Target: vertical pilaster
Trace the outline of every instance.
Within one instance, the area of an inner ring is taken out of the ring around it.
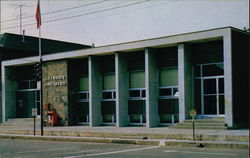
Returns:
[[[2,63],[1,65],[1,82],[2,80],[1,84],[2,88],[1,87],[2,91],[2,97],[1,95],[2,99],[1,112],[1,122],[7,121],[6,120],[6,98],[5,100],[6,95],[5,80],[5,67]]]
[[[158,106],[158,94],[159,80],[157,66],[157,58],[156,54],[152,51],[152,49],[147,48],[145,51],[145,78],[146,98],[146,126],[149,127],[155,127],[159,125]]]
[[[232,75],[233,75],[232,68],[232,47],[231,34],[231,30],[228,30],[228,32],[223,38],[223,47],[224,65],[224,84],[225,106],[225,122],[229,128],[233,126],[233,91],[232,93],[233,88],[233,84]]]
[[[92,127],[100,125],[102,123],[101,114],[101,95],[102,97],[101,73],[100,71],[98,62],[97,57],[91,56],[88,57],[89,71],[89,111],[90,121],[89,125]]]
[[[128,124],[128,87],[129,83],[128,82],[128,78],[127,63],[125,54],[117,53],[115,55],[115,61],[116,83],[116,121],[117,121],[116,125],[119,127],[127,126]]]
[[[190,51],[188,45],[184,44],[179,44],[178,47],[178,75],[179,95],[179,122],[183,122],[185,119],[189,117],[189,112],[192,108],[192,102],[193,98],[192,93],[192,71],[191,56]]]
[[[17,117],[16,116],[16,97],[17,83],[12,79],[14,74],[11,68],[3,67],[2,74],[4,80],[2,82],[2,88],[4,93],[3,94],[3,121],[6,121],[6,119],[11,118]]]

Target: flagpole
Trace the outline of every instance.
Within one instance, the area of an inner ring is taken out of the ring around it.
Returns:
[[[40,83],[40,107],[41,111],[40,109],[41,115],[41,136],[43,136],[43,125],[44,121],[42,120],[44,120],[43,117],[43,78],[42,71],[43,73],[42,68],[43,63],[42,58],[41,42],[41,25],[39,28],[39,51],[40,63],[41,71],[40,76],[41,74]]]
[[[39,63],[40,67],[40,72],[41,70],[40,75],[40,112],[41,114],[40,113],[41,117],[41,135],[42,137],[44,132],[43,129],[44,124],[43,111],[43,82],[42,67],[43,63],[42,58],[41,40],[41,20],[40,5],[40,0],[38,0],[39,14],[38,12],[39,16],[38,18],[39,34],[39,51],[40,65]]]

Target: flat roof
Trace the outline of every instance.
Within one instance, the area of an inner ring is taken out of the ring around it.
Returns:
[[[18,52],[22,53],[29,52],[38,52],[39,47],[38,40],[39,42],[39,38],[31,36],[22,35],[10,33],[5,33],[0,35],[0,50],[5,50]],[[43,54],[49,54],[61,52],[90,48],[91,46],[80,44],[67,42],[42,38],[41,40],[42,46],[42,50]],[[39,54],[37,53],[32,53],[35,54]]]
[[[141,50],[147,48],[156,48],[174,46],[178,45],[180,43],[192,43],[205,42],[226,39],[231,39],[231,31],[233,30],[247,34],[245,32],[235,28],[231,27],[221,27],[223,28],[218,28],[202,31],[193,32],[162,37],[131,42],[116,44],[98,47],[87,49],[72,51],[63,52],[46,55],[42,56],[43,61],[47,61],[63,59],[67,59],[82,58],[86,57],[90,55],[100,55],[113,54],[116,52],[133,52],[139,50]],[[2,65],[8,66],[15,65],[19,65],[23,64],[32,63],[32,61],[39,61],[39,57],[37,55],[36,57],[11,60],[2,62]]]

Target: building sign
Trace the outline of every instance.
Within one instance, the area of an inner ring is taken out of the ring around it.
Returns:
[[[48,76],[50,77],[45,77],[44,80],[45,84],[44,82],[44,87],[56,87],[67,86],[67,81],[64,80],[66,80],[66,76]]]

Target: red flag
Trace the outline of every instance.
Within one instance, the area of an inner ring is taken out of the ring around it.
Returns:
[[[40,6],[40,0],[38,0],[36,12],[36,17],[35,15],[37,23],[37,27],[38,29],[41,25],[41,19]]]

